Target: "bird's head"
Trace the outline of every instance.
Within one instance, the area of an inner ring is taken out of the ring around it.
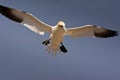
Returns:
[[[59,21],[57,24],[57,27],[60,28],[65,28],[65,23],[63,21]]]

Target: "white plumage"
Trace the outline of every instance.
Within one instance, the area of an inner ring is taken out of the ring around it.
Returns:
[[[71,28],[67,28],[65,27],[65,23],[63,21],[59,21],[56,26],[51,26],[41,21],[31,14],[26,12],[22,11],[7,7],[0,5],[0,13],[10,19],[19,23],[23,25],[29,29],[41,35],[44,35],[45,32],[50,33],[50,35],[49,39],[44,41],[43,44],[49,47],[47,48],[48,52],[51,52],[56,55],[57,52],[60,51],[66,53],[67,51],[67,50],[64,46],[62,42],[63,41],[63,37],[66,35],[68,35],[74,37],[85,37],[89,36],[94,37],[104,38],[116,36],[118,35],[118,32],[116,31],[111,30],[103,28],[98,26],[92,25],[87,25],[79,27]]]

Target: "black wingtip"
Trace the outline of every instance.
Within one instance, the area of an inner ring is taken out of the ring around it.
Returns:
[[[97,37],[101,38],[105,38],[117,36],[119,35],[119,32],[118,31],[108,30],[108,29],[104,31],[105,32],[99,33],[95,32],[94,35]]]
[[[17,16],[16,15],[18,14],[14,14],[13,11],[13,10],[18,11],[15,9],[4,6],[0,5],[0,13],[6,17],[14,21],[21,23],[23,20],[21,17]]]

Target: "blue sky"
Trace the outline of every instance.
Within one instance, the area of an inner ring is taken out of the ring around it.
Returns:
[[[68,50],[68,52],[69,53],[61,55],[59,53],[56,57],[52,57],[51,55],[47,53],[46,48],[43,44],[42,46],[42,41],[43,41],[49,37],[49,33],[44,36],[40,36],[31,31],[19,24],[11,21],[1,15],[0,16],[0,69],[0,80],[120,80],[120,36],[116,37],[104,39],[94,38],[76,38],[74,39],[70,37],[66,36],[64,39],[64,44]],[[32,14],[44,22],[51,25],[56,25],[57,21],[62,20],[66,22],[66,27],[76,27],[88,24],[92,24],[105,27],[106,28],[119,31],[120,33],[120,9],[119,11],[120,4],[119,6],[120,1],[118,0],[49,0],[51,1],[45,0],[2,0],[4,1],[0,1],[0,5],[3,5],[11,7],[32,13]]]

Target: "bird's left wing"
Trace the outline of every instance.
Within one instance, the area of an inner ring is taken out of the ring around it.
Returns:
[[[36,33],[41,34],[39,35],[44,35],[44,32],[48,32],[51,33],[52,29],[52,27],[51,26],[46,24],[39,20],[31,14],[23,11],[18,10],[4,6],[0,5],[0,14],[1,14],[14,21],[22,24],[26,27],[35,32]]]
[[[98,26],[92,25],[87,25],[83,26],[74,28],[67,28],[66,36],[67,35],[69,35],[73,37],[88,37],[89,36],[93,37],[96,36],[94,37],[104,38],[116,36],[118,35],[118,32],[116,31],[111,30],[103,28]]]

